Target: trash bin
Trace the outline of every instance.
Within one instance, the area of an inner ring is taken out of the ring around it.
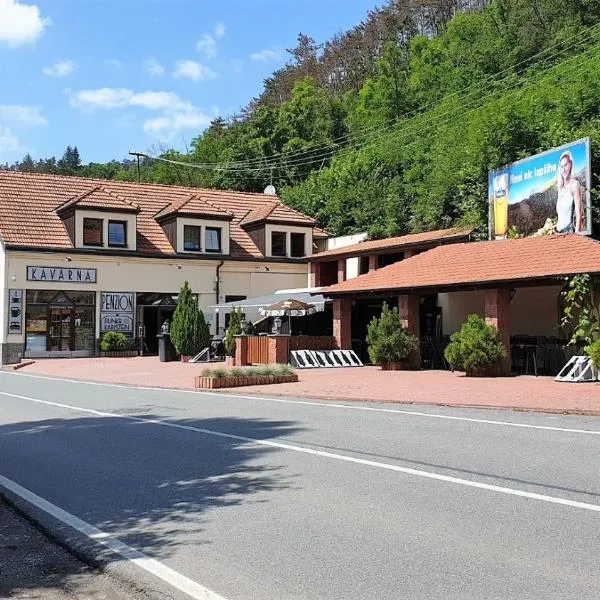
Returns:
[[[157,336],[158,340],[159,358],[160,362],[168,362],[176,360],[176,352],[174,347],[171,341],[169,333],[162,333]]]

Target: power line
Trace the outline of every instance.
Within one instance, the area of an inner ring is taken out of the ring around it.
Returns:
[[[456,116],[468,114],[485,106],[485,103],[465,111],[469,106],[483,102],[501,92],[504,97],[523,90],[535,85],[548,76],[553,77],[566,74],[576,70],[582,70],[586,63],[578,65],[579,69],[568,68],[563,70],[559,69],[569,63],[586,57],[588,62],[598,57],[592,53],[598,50],[597,46],[570,57],[537,73],[530,79],[515,81],[510,85],[502,88],[475,100],[429,118],[426,124],[420,124],[416,117],[410,120],[409,125],[415,126],[401,131],[396,128],[392,130],[388,129],[381,135],[361,143],[357,143],[347,146],[337,152],[329,152],[305,161],[284,163],[281,167],[300,167],[321,162],[329,156],[339,157],[366,146],[371,143],[390,137],[400,140],[410,137],[417,133],[428,130],[435,126],[440,126],[452,121]],[[264,172],[273,169],[275,166],[264,163],[261,167],[231,168],[227,165],[211,167],[212,169],[235,173]],[[154,157],[141,153],[143,157],[180,166],[203,169],[202,165],[158,157]],[[422,118],[429,115],[418,115]],[[450,117],[444,120],[446,116]]]
[[[182,166],[190,166],[194,164],[194,168],[237,171],[244,170],[251,170],[262,171],[266,168],[276,168],[277,159],[287,167],[297,164],[308,164],[301,162],[310,157],[316,161],[334,155],[339,149],[332,149],[330,145],[354,138],[353,146],[357,146],[358,140],[372,133],[374,134],[388,130],[392,126],[407,121],[408,117],[417,118],[430,108],[441,104],[432,102],[418,109],[406,113],[383,124],[372,126],[335,138],[326,144],[322,144],[311,148],[288,152],[275,153],[269,156],[239,161],[212,163],[189,163],[181,161]],[[561,48],[558,52],[553,53],[539,62],[535,66],[548,61],[563,53],[573,49],[594,38],[600,23],[582,30],[562,42],[549,46],[532,56],[520,62],[497,73],[488,76],[481,81],[449,94],[442,99],[441,103],[446,103],[452,98],[466,93],[467,97],[475,91],[482,91],[492,86],[496,86],[518,75],[519,68],[552,50],[556,48]],[[588,34],[578,41],[570,45],[565,43],[582,36],[582,34]],[[148,158],[159,159],[159,157],[144,155]],[[500,79],[497,78],[506,73],[510,74]],[[318,150],[322,150],[322,154],[314,155]]]

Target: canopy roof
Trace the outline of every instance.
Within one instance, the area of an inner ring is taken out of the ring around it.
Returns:
[[[249,298],[245,300],[223,303],[216,305],[208,306],[213,310],[218,309],[220,313],[229,313],[235,308],[239,308],[243,311],[247,309],[255,309],[266,308],[279,302],[292,299],[301,302],[314,305],[319,312],[323,311],[325,304],[329,303],[333,300],[324,296],[318,291],[312,292],[316,295],[312,295],[310,291],[305,291],[301,292],[289,292],[277,293],[261,297]]]
[[[321,289],[320,293],[331,295],[405,290],[434,289],[439,291],[469,287],[491,287],[495,285],[522,284],[544,280],[552,280],[583,273],[600,273],[600,242],[576,234],[562,234],[527,238],[451,244],[443,245],[380,269]]]

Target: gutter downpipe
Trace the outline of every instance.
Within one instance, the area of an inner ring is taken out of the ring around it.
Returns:
[[[216,295],[216,304],[218,305],[220,301],[220,269],[224,264],[224,260],[221,260],[219,264],[216,267],[215,291]],[[215,317],[215,333],[218,337],[219,333],[219,312],[216,312]]]

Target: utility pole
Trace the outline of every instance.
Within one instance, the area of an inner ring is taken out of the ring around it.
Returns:
[[[146,156],[142,153],[129,151],[128,155],[132,155],[137,157],[137,178],[139,184],[140,182],[140,156]]]

